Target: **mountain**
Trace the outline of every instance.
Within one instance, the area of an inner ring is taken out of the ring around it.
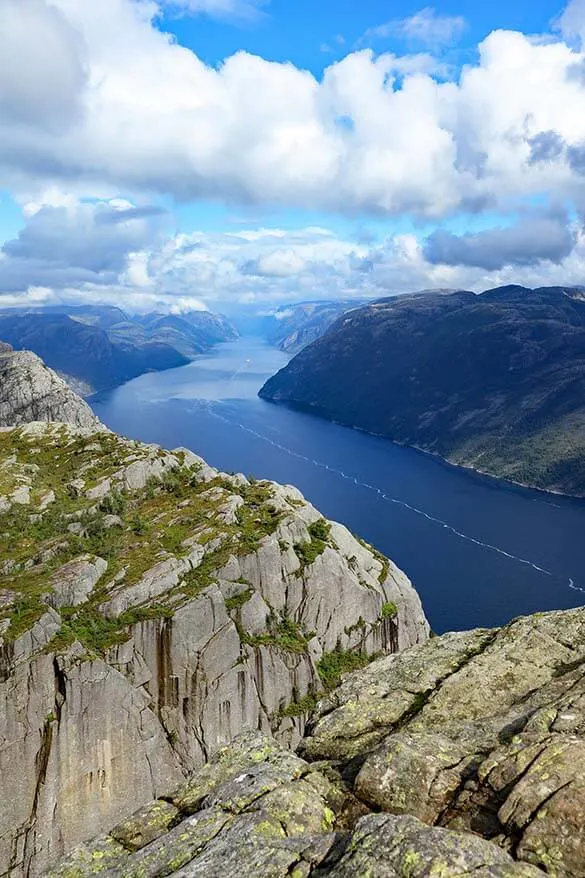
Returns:
[[[74,393],[61,378],[45,366],[38,356],[28,351],[14,352],[10,345],[0,342],[0,428],[36,421],[61,421],[81,427],[95,429],[102,426],[86,403]]]
[[[128,319],[128,315],[120,308],[116,306],[90,305],[47,305],[36,309],[16,309],[18,313],[35,313],[59,315],[66,315],[79,322],[88,325],[98,326],[103,329],[107,329],[111,326]],[[13,313],[15,309],[11,309],[8,313]]]
[[[353,537],[341,524],[326,521],[293,487],[218,472],[185,448],[171,451],[122,438],[100,426],[37,422],[0,431],[0,799],[0,874],[38,876],[59,857],[180,784],[246,728],[261,729],[289,748],[299,742],[309,710],[341,670],[361,666],[375,655],[393,652],[426,640],[429,630],[417,595],[405,575],[370,546]],[[33,368],[29,383],[33,418],[45,395]],[[64,874],[80,876],[78,866]],[[171,874],[149,870],[135,874]]]
[[[585,496],[585,302],[581,291],[569,288],[528,289],[511,285],[476,295],[470,292],[417,294],[384,299],[343,315],[322,337],[295,357],[284,369],[267,381],[260,394],[263,398],[299,406],[321,415],[436,454],[452,462],[526,485],[581,496]]]
[[[146,338],[161,343],[167,344],[177,350],[185,356],[192,357],[209,349],[213,344],[236,339],[238,334],[235,328],[225,317],[210,312],[198,311],[178,315],[154,313],[135,318],[135,322],[143,328]]]
[[[48,315],[32,313],[20,315],[0,315],[0,337],[5,339],[16,348],[34,351],[52,368],[67,379],[71,377],[82,382],[86,394],[116,386],[145,372],[177,367],[187,363],[188,359],[169,346],[155,343],[151,344],[113,343],[106,331],[97,326],[80,322],[66,315],[52,314]]]
[[[461,876],[493,878],[584,878],[585,852],[585,609],[519,618],[501,629],[458,632],[431,638],[420,602],[408,579],[391,562],[336,523],[325,520],[293,487],[217,472],[187,449],[168,450],[119,437],[97,424],[31,423],[0,430],[0,793],[0,872],[12,878],[163,878],[313,878]],[[35,357],[18,374],[34,418],[46,398]],[[21,362],[25,355],[2,347],[0,356]],[[61,382],[63,401],[74,396]]]
[[[168,315],[155,314],[132,318],[117,308],[89,306],[68,309],[66,314],[57,307],[40,310],[0,312],[0,336],[16,348],[34,351],[48,364],[85,395],[116,386],[148,371],[158,371],[185,365],[194,356],[208,350],[217,342],[234,338],[237,333],[225,318],[202,311],[181,318]]]
[[[359,301],[332,301],[308,302],[283,306],[273,313],[263,318],[260,325],[259,331],[270,343],[291,354],[295,354],[324,334],[327,330],[341,315],[363,303]]]

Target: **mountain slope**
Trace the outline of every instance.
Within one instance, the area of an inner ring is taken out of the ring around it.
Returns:
[[[98,326],[84,323],[65,315],[53,314],[31,314],[0,316],[0,336],[16,348],[34,351],[51,367],[64,376],[71,376],[85,383],[88,393],[116,386],[147,371],[178,367],[187,363],[188,359],[169,346],[158,344],[132,344],[124,345],[112,343],[107,332]]]
[[[34,354],[28,351],[14,352],[10,345],[0,342],[0,427],[7,427],[34,421],[58,421],[93,429],[100,427],[100,423],[86,403],[74,393],[61,378],[45,366],[43,362]]]
[[[207,312],[190,312],[180,315],[154,313],[134,319],[143,328],[146,338],[153,342],[168,344],[185,356],[192,357],[204,352],[217,343],[237,339],[237,332],[231,323],[223,316]],[[109,334],[119,333],[118,327],[113,327]]]
[[[223,317],[199,311],[191,317],[156,314],[133,318],[116,308],[94,306],[71,308],[66,312],[56,307],[45,310],[0,312],[0,336],[16,348],[34,351],[49,365],[86,394],[116,386],[148,371],[158,371],[186,365],[192,357],[208,350],[219,341],[232,340],[236,335],[234,328]]]
[[[342,314],[362,304],[358,301],[354,302],[332,300],[331,301],[308,302],[284,306],[271,315],[264,318],[260,330],[262,334],[270,343],[291,354],[295,354],[324,334],[327,330]]]
[[[450,461],[531,486],[585,496],[585,303],[577,291],[554,288],[531,290],[519,287],[505,287],[477,295],[465,291],[447,295],[429,293],[385,299],[344,315],[324,336],[302,352],[266,383],[259,394],[264,398],[301,406],[319,414],[437,454]]]

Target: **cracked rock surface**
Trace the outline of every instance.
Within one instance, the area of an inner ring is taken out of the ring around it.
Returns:
[[[136,814],[123,828],[115,827],[110,834],[78,847],[49,873],[50,878],[74,878],[98,874],[106,878],[149,878],[171,875],[175,878],[241,878],[302,876],[371,876],[375,878],[420,878],[424,876],[506,878],[534,878],[543,873],[531,866],[516,863],[506,851],[472,834],[427,826],[414,817],[383,814],[358,816],[348,822],[346,806],[351,795],[341,778],[288,753],[272,739],[257,733],[246,733],[218,754],[209,764],[174,793]],[[158,827],[160,809],[173,805],[174,825],[169,831],[149,832],[151,826]]]
[[[237,835],[222,806],[262,794],[270,802],[302,790],[313,804],[284,819],[314,834],[320,830],[318,792],[297,783],[300,758],[291,755],[240,783],[227,776],[218,801],[209,801],[204,819],[194,805],[192,788],[170,805],[148,806],[179,784],[248,727],[274,736],[283,747],[294,748],[301,739],[310,710],[345,670],[363,666],[374,657],[426,641],[428,626],[417,595],[404,573],[337,523],[327,521],[292,487],[221,474],[185,448],[167,451],[91,427],[35,422],[0,432],[0,802],[0,874],[35,877],[77,845],[115,825],[119,826],[96,856],[103,863],[120,848],[133,849],[146,871],[160,834],[175,833],[185,865],[196,845],[207,845],[224,825]],[[175,832],[175,822],[193,808],[192,822]]]
[[[272,739],[248,732],[160,800],[173,809],[174,826],[136,852],[134,839],[143,837],[131,820],[129,838],[113,851],[112,844],[123,836],[118,829],[78,849],[51,874],[55,878],[94,875],[230,878],[262,875],[325,878],[428,878],[536,878],[545,874],[557,878],[583,878],[585,869],[585,608],[518,619],[501,629],[448,634],[388,656],[343,677],[342,684],[319,700],[294,756]]]

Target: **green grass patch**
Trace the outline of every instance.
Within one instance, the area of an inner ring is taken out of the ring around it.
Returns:
[[[246,504],[237,510],[236,515],[239,531],[238,540],[240,553],[251,553],[257,550],[262,540],[267,536],[273,535],[283,517],[271,503],[272,497],[270,486],[265,483],[258,482],[248,486],[231,487],[232,492],[238,492]]]
[[[383,620],[391,618],[395,618],[398,614],[398,610],[395,603],[391,602],[386,602],[382,607],[380,618]]]
[[[228,612],[230,612],[241,609],[252,597],[254,593],[254,589],[250,588],[232,597],[225,600],[225,605]]]
[[[286,652],[299,654],[306,653],[311,636],[304,633],[300,625],[295,621],[287,617],[283,617],[277,621],[273,618],[269,620],[269,630],[266,634],[250,635],[240,630],[240,635],[242,642],[253,647],[264,646],[271,646]]]
[[[308,694],[293,701],[279,711],[279,715],[282,717],[296,717],[312,713],[316,706],[318,700],[318,696],[314,694]]]
[[[107,619],[95,606],[87,605],[78,609],[69,608],[62,611],[64,622],[61,629],[55,636],[47,647],[47,651],[58,652],[67,648],[75,641],[79,641],[89,653],[103,654],[112,647],[125,642],[129,639],[131,627],[142,622],[170,618],[174,615],[170,609],[161,604],[156,603],[148,606],[132,608],[124,612],[117,619]]]
[[[320,519],[308,527],[309,534],[311,538],[309,542],[295,544],[294,549],[301,564],[301,573],[306,567],[311,565],[325,551],[330,535],[331,525],[324,519]]]
[[[351,650],[343,650],[340,646],[332,652],[325,653],[317,664],[317,669],[325,689],[330,690],[335,688],[340,684],[342,674],[363,668],[371,662],[372,658],[365,653]]]
[[[236,486],[220,476],[208,483],[198,481],[195,468],[180,467],[165,472],[161,478],[151,478],[143,491],[126,491],[117,486],[104,498],[91,500],[85,496],[87,489],[101,483],[132,462],[130,458],[146,458],[151,454],[139,444],[108,433],[74,437],[65,427],[48,428],[42,436],[27,436],[19,429],[0,434],[0,461],[16,455],[15,472],[30,475],[33,499],[53,490],[57,500],[40,516],[34,506],[14,506],[0,517],[0,562],[11,562],[0,580],[0,586],[18,593],[17,601],[0,615],[11,622],[6,637],[12,640],[28,630],[47,609],[42,599],[54,571],[77,556],[91,554],[106,559],[109,568],[85,605],[62,613],[63,627],[52,644],[62,649],[79,639],[91,653],[103,653],[109,646],[124,640],[131,625],[149,618],[163,618],[172,611],[162,603],[132,610],[115,620],[106,620],[97,608],[111,596],[106,585],[115,580],[121,588],[137,583],[152,566],[170,557],[184,557],[190,550],[182,544],[191,537],[207,545],[214,540],[224,539],[218,549],[207,553],[198,567],[187,573],[177,587],[161,599],[176,608],[191,600],[216,580],[218,572],[232,554],[246,555],[256,550],[265,537],[275,532],[283,516],[275,508],[270,482],[255,481],[248,485]],[[307,638],[295,624],[283,619],[256,641],[270,643],[292,652],[306,651]],[[212,495],[215,487],[240,494],[244,502],[234,524],[228,525],[216,518],[218,509],[227,497]],[[238,610],[253,594],[248,589],[226,602],[228,610]],[[108,515],[119,516],[122,526],[106,527],[105,520]],[[321,524],[315,531],[315,540],[326,538],[326,529]],[[86,487],[72,487],[71,482],[81,478]],[[68,529],[74,522],[82,533],[71,533]]]
[[[381,566],[381,571],[378,577],[379,584],[384,584],[389,574],[390,568],[390,562],[381,552],[358,536],[354,534],[354,538],[377,559]]]

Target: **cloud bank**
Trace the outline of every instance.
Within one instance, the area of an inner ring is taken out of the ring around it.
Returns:
[[[16,301],[17,295],[120,295],[137,304],[188,296],[214,302],[364,295],[434,286],[488,287],[503,281],[580,283],[585,278],[581,219],[585,212],[585,1],[572,0],[552,32],[535,36],[497,29],[478,45],[477,60],[449,76],[434,50],[456,39],[465,23],[457,17],[440,17],[429,7],[392,27],[425,51],[401,56],[362,48],[329,65],[321,75],[239,51],[214,68],[164,31],[167,16],[178,12],[248,19],[269,7],[258,0],[4,0],[0,6],[0,188],[10,191],[27,207],[28,223],[0,252],[0,290],[4,302]],[[251,230],[237,234],[170,235],[157,203],[161,196],[185,202],[202,198],[247,206],[290,207],[345,214],[358,222],[407,216],[425,231],[396,235],[374,245],[316,230]],[[481,232],[453,233],[453,218],[484,217]]]
[[[584,18],[581,5],[571,4],[562,20],[564,34],[542,40],[514,32],[494,31],[479,46],[479,63],[465,67],[454,81],[438,81],[420,64],[409,70],[403,58],[366,49],[352,53],[327,68],[320,79],[304,70],[239,51],[215,70],[156,27],[160,7],[146,0],[100,0],[100,4],[71,0],[3,0],[0,29],[0,181],[5,188],[27,191],[53,184],[97,190],[167,192],[178,199],[213,198],[243,203],[275,204],[387,216],[404,214],[439,219],[461,210],[508,207],[511,201],[548,191],[584,202],[585,183],[569,156],[585,144],[585,86],[573,72],[585,59],[576,41]],[[542,161],[534,161],[534,146],[544,134],[561,139],[566,148]],[[33,49],[39,50],[39,63],[27,64]]]

